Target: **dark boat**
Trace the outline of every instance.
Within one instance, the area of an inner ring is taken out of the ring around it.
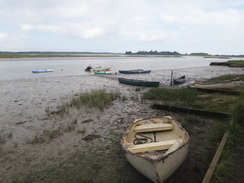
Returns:
[[[158,87],[160,83],[161,82],[153,81],[147,81],[143,80],[131,79],[123,78],[119,77],[118,79],[120,83],[122,83],[132,85],[142,86],[153,87]]]
[[[150,70],[137,69],[135,70],[119,70],[119,73],[124,74],[144,74],[149,73],[152,71]]]
[[[173,84],[177,85],[175,84],[181,84],[185,82],[186,81],[185,76],[182,76],[176,79],[173,79]]]

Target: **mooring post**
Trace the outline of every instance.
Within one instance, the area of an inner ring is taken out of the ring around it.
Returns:
[[[172,86],[173,73],[173,69],[171,72],[171,77],[170,86]]]

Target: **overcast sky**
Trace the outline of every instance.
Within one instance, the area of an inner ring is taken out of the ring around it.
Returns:
[[[0,51],[80,51],[124,53],[126,51],[130,51],[134,52],[155,50],[160,51],[176,51],[183,54],[188,53],[203,52],[211,54],[232,54],[237,55],[244,54],[244,0],[127,0],[23,0],[0,0]]]

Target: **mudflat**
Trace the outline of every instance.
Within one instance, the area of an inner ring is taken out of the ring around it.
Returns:
[[[135,119],[163,115],[170,115],[175,118],[180,122],[181,117],[171,113],[152,109],[150,101],[141,101],[141,95],[150,88],[143,88],[136,90],[139,87],[120,84],[117,79],[119,75],[102,76],[92,74],[84,76],[64,76],[60,77],[27,79],[7,80],[0,80],[0,92],[1,96],[0,109],[0,133],[1,137],[0,152],[0,182],[21,182],[30,174],[44,169],[51,165],[56,165],[61,164],[66,161],[68,156],[77,152],[90,152],[102,147],[111,145],[111,133],[122,134]],[[62,115],[55,114],[59,110],[59,106],[65,103],[78,93],[88,92],[103,89],[107,91],[119,91],[126,99],[125,101],[115,100],[112,105],[102,111],[96,108],[89,108],[85,106],[78,108],[70,108],[69,112]],[[209,67],[185,69],[180,69],[173,72],[179,76],[186,75],[187,82],[182,85],[176,87],[182,87],[214,77],[226,74],[239,74],[244,72],[239,68],[232,68],[217,66],[213,67]],[[160,81],[160,87],[169,87],[170,81],[170,70],[166,71],[151,72],[150,79]],[[39,143],[30,143],[46,133],[46,138],[53,135],[54,137]],[[140,79],[147,79],[148,75],[139,75]],[[188,166],[187,175],[194,172]],[[40,179],[39,182],[51,182],[46,179]],[[179,177],[184,170],[178,171]],[[100,182],[106,182],[102,177]],[[192,135],[193,142],[197,143]],[[102,156],[104,152],[98,152]],[[111,151],[111,149],[107,149],[106,151]],[[138,76],[130,76],[135,78]],[[93,180],[91,176],[89,180]],[[144,178],[146,183],[148,180]]]

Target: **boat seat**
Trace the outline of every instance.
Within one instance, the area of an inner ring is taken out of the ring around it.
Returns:
[[[175,139],[173,140],[163,141],[150,143],[142,144],[135,145],[129,146],[127,150],[128,150],[134,153],[137,153],[149,151],[162,150],[166,150],[170,148],[176,141]]]
[[[135,133],[144,132],[150,132],[161,131],[172,130],[174,129],[174,125],[173,124],[163,123],[152,123],[148,124],[145,124],[138,126],[135,127],[134,130]]]

